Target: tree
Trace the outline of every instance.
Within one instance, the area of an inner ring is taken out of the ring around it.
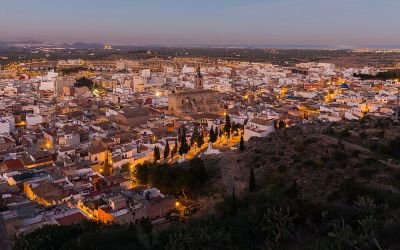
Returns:
[[[237,126],[234,121],[233,123],[232,121],[230,130],[231,134],[235,134],[234,133],[237,128]]]
[[[92,89],[94,86],[95,85],[93,81],[85,77],[82,77],[75,82],[77,83],[74,83],[74,87],[83,87],[85,86],[89,88],[90,89]]]
[[[193,131],[190,141],[190,145],[193,146],[197,141],[198,136],[199,138],[199,133],[197,128],[196,126],[193,130]]]
[[[186,131],[184,127],[182,130],[182,133],[180,137],[180,142],[179,153],[181,156],[188,153],[188,152],[190,148],[187,142],[186,137]]]
[[[231,124],[229,115],[227,114],[225,118],[224,132],[227,133],[227,138],[230,138],[231,128]]]
[[[218,127],[215,127],[214,136],[215,134],[215,141],[217,141],[217,140],[220,135],[220,133]]]
[[[139,224],[141,229],[146,235],[150,235],[153,229],[153,226],[150,220],[151,219],[146,218],[142,218],[139,220]]]
[[[176,140],[173,148],[171,152],[171,158],[173,158],[176,154],[178,151],[177,141]]]
[[[198,135],[196,142],[198,147],[201,148],[201,147],[204,143],[204,138],[203,131],[202,133]]]
[[[164,151],[164,159],[167,159],[169,155],[170,151],[168,140],[167,139]]]
[[[278,127],[279,125],[279,129],[282,129],[286,127],[286,125],[285,121],[281,120],[280,119],[279,123]]]
[[[112,175],[112,169],[113,171],[112,165],[108,164],[110,163],[105,163],[102,169],[103,169],[102,175],[103,174],[104,176],[108,176]]]
[[[148,163],[143,163],[145,164],[140,164],[136,165],[135,172],[134,174],[136,179],[139,183],[140,184],[147,184],[149,180],[150,172],[150,167]]]
[[[243,136],[241,135],[239,148],[242,153],[245,149],[245,146]]]
[[[209,133],[209,138],[210,142],[214,143],[216,140],[216,138],[213,126],[211,126]]]
[[[154,156],[154,162],[158,162],[156,161],[160,160],[161,156],[160,155],[160,150],[158,146],[155,146],[154,149],[153,158]]]
[[[249,190],[250,192],[254,192],[256,190],[256,186],[255,179],[254,169],[251,167],[250,171],[249,184]]]
[[[130,164],[128,163],[126,163],[122,165],[121,168],[121,172],[125,173],[129,171],[130,167]]]

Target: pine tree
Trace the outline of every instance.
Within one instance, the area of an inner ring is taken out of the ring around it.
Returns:
[[[164,159],[167,159],[169,155],[170,151],[168,140],[167,139],[164,151]]]
[[[250,170],[249,186],[249,190],[250,192],[254,192],[256,189],[255,177],[254,170],[252,167]]]
[[[245,146],[243,136],[241,135],[239,148],[242,153],[245,149]]]
[[[154,162],[158,162],[156,161],[160,160],[160,150],[158,146],[155,146],[154,149],[153,158],[154,156]]]

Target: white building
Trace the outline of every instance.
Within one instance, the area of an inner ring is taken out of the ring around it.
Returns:
[[[10,125],[9,121],[5,119],[0,119],[0,134],[7,133],[5,134],[9,134],[11,132]]]
[[[37,126],[41,124],[42,122],[43,124],[43,117],[40,115],[31,114],[27,114],[26,117],[26,122],[28,127],[33,126]]]
[[[274,119],[270,119],[261,117],[256,117],[249,120],[244,129],[244,135],[243,137],[245,141],[248,141],[250,138],[255,137],[265,137],[274,132],[275,132],[274,121]]]

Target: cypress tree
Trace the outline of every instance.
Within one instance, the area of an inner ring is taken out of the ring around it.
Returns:
[[[229,115],[227,114],[225,118],[224,132],[227,133],[227,137],[230,138],[231,128],[231,124]]]
[[[154,162],[158,162],[156,161],[160,160],[160,150],[158,146],[155,146],[154,149],[153,158],[154,156]]]
[[[190,148],[187,142],[186,137],[186,131],[184,127],[183,129],[180,142],[179,153],[182,157],[183,154],[189,153],[188,152]]]
[[[167,139],[164,151],[164,158],[167,159],[169,155],[170,151],[168,140]]]
[[[190,145],[193,146],[197,141],[199,134],[197,127],[195,127],[192,134],[190,141]]]
[[[215,142],[215,135],[213,125],[210,129],[209,134],[209,141],[213,143]]]
[[[201,148],[201,147],[204,143],[204,136],[202,131],[201,134],[199,132],[199,136],[198,134],[196,142],[198,147]]]
[[[243,136],[241,135],[239,148],[242,153],[245,149],[245,146]]]
[[[282,120],[280,121],[278,127],[279,125],[279,129],[282,129],[286,127],[286,122]]]

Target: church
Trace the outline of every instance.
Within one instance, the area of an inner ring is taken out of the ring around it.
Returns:
[[[195,78],[195,84],[193,90],[181,91],[180,92],[176,91],[168,96],[168,109],[169,113],[181,118],[188,118],[194,114],[220,114],[222,110],[223,104],[219,100],[219,93],[212,90],[204,89],[204,79],[200,71],[200,67],[198,67],[197,72]]]

